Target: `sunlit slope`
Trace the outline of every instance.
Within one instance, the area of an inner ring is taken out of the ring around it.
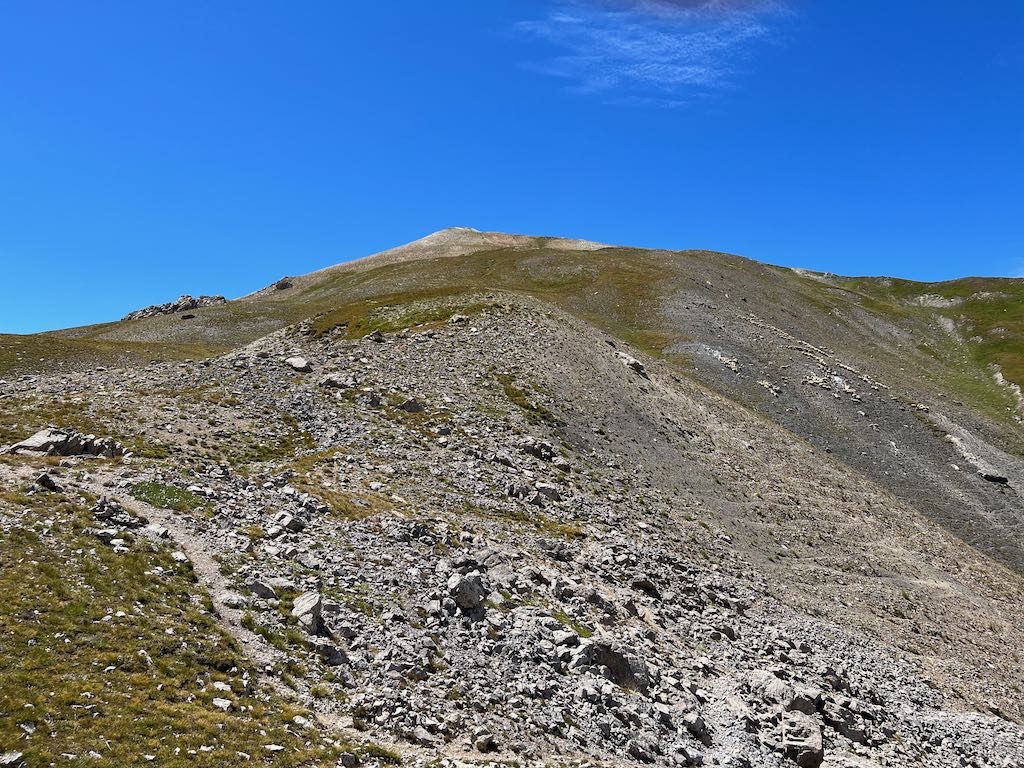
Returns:
[[[671,251],[608,247],[586,242],[449,230],[380,255],[290,280],[288,288],[271,287],[228,304],[196,310],[191,320],[174,315],[104,325],[30,338],[51,348],[47,364],[81,360],[82,345],[124,350],[121,359],[198,357],[237,347],[299,322],[302,333],[359,336],[378,328],[394,331],[396,315],[406,327],[443,320],[417,308],[419,299],[465,296],[468,304],[491,291],[528,295],[569,312],[642,351],[671,360],[680,375],[691,377],[783,426],[866,474],[956,534],[1018,568],[1024,568],[1019,488],[1024,488],[1024,438],[1013,381],[1024,379],[1020,281],[976,278],[931,285],[883,278],[846,278],[774,267],[732,255],[703,251]],[[1002,485],[980,477],[982,472],[1009,480]]]

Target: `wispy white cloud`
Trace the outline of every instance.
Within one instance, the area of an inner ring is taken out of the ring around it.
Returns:
[[[603,95],[606,99],[628,103],[679,106],[698,94],[729,85],[738,63],[745,57],[752,42],[771,39],[771,23],[786,10],[779,0],[556,0],[544,18],[519,22],[517,30],[560,48],[564,52],[545,61],[530,63],[531,69],[567,80],[576,91]]]

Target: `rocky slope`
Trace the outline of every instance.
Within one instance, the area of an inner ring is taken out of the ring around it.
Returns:
[[[1024,766],[1022,596],[1019,431],[1012,390],[996,380],[969,338],[941,320],[952,306],[878,298],[876,284],[854,290],[840,278],[804,275],[718,254],[633,251],[588,243],[454,230],[350,266],[301,277],[226,305],[198,308],[189,324],[161,316],[40,338],[61,350],[164,339],[171,350],[218,348],[206,359],[95,366],[66,355],[64,369],[11,363],[0,386],[0,442],[16,443],[50,424],[121,441],[101,458],[54,446],[91,445],[87,436],[50,433],[0,459],[4,531],[50,530],[58,513],[109,558],[167,551],[192,567],[194,619],[214,619],[245,656],[231,672],[215,669],[191,702],[222,718],[237,717],[257,694],[264,717],[302,707],[280,752],[235,748],[228,738],[176,753],[170,740],[146,747],[157,764],[390,762],[812,766]],[[0,687],[0,746],[36,763],[57,760],[70,734],[23,709],[35,695],[21,677]],[[16,658],[12,617],[3,619],[0,651]],[[60,642],[50,622],[38,618],[37,644]],[[35,615],[49,616],[43,594]]]

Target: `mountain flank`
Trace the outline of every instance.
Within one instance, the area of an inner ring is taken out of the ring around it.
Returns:
[[[66,760],[97,764],[224,765],[483,764],[733,766],[1024,766],[1021,654],[1024,650],[1024,474],[1020,383],[1024,382],[1024,281],[983,277],[929,284],[885,278],[851,278],[776,267],[721,253],[641,249],[457,228],[357,261],[282,280],[233,302],[191,300],[183,311],[153,308],[118,322],[0,341],[0,474],[0,591],[11,608],[0,621],[0,748],[28,766]]]

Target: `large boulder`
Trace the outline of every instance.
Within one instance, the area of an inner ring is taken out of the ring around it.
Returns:
[[[19,454],[72,455],[82,452],[84,445],[79,435],[70,431],[53,428],[48,428],[39,431],[30,437],[8,448],[8,453]]]
[[[313,635],[318,635],[324,632],[322,613],[323,603],[321,593],[313,591],[300,594],[294,601],[291,614],[307,632]]]
[[[466,612],[476,611],[481,607],[489,591],[484,586],[481,574],[475,571],[465,575],[454,573],[450,576],[447,584],[450,595],[458,607]]]
[[[73,430],[50,427],[39,431],[27,439],[9,447],[6,452],[18,455],[34,455],[71,456],[80,455],[113,458],[125,454],[125,448],[111,438],[102,438],[91,435],[83,435]]]
[[[782,733],[781,744],[785,755],[802,768],[819,768],[824,760],[824,754],[821,729],[814,719],[802,712],[795,711],[784,714],[781,725]]]
[[[586,640],[575,651],[571,664],[572,668],[592,666],[601,670],[605,677],[623,688],[630,690],[645,691],[650,685],[650,674],[646,663],[638,657],[614,646],[606,640]]]

